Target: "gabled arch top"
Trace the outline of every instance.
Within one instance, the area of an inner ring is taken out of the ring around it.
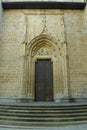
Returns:
[[[36,37],[29,43],[28,42],[27,49],[31,49],[31,47],[34,51],[34,48],[37,48],[35,47],[43,44],[44,46],[45,44],[49,46],[53,45],[54,47],[57,43],[57,41],[53,38],[51,36],[44,34],[42,34]]]

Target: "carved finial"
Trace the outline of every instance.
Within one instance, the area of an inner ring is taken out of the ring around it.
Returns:
[[[46,15],[44,15],[43,18],[43,29],[41,33],[42,34],[43,33],[47,33],[47,30],[46,21],[47,23],[46,19]]]
[[[26,14],[25,19],[25,37],[24,44],[27,44],[28,42],[28,18]]]

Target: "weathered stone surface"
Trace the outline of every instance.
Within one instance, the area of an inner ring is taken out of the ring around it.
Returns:
[[[0,4],[0,93],[1,97],[12,97],[19,98],[23,95],[24,97],[27,96],[31,98],[34,98],[34,83],[35,79],[34,74],[34,69],[30,70],[29,69],[30,66],[30,69],[32,64],[34,68],[35,57],[37,59],[41,56],[41,58],[51,58],[53,62],[54,66],[53,65],[54,75],[54,96],[55,100],[57,100],[68,96],[68,93],[70,97],[81,99],[79,98],[87,98],[87,44],[86,46],[87,40],[87,6],[84,11],[70,10],[4,10],[2,14],[2,9]],[[40,45],[39,40],[45,44],[41,45]],[[44,51],[43,55],[41,54],[41,50],[45,50]],[[49,52],[49,55],[47,56],[46,57],[46,53]],[[31,46],[35,44],[35,47]],[[32,47],[35,50],[32,51]],[[36,55],[36,54],[40,54],[40,55]],[[44,38],[42,37],[45,36]],[[42,41],[45,40],[44,42]],[[39,44],[40,46],[38,47]]]

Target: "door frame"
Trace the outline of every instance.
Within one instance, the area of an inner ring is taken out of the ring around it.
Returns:
[[[38,60],[49,60],[49,58],[52,63],[53,65],[53,101],[54,99],[54,88],[55,90],[54,83],[55,83],[54,78],[54,74],[55,76],[54,71],[54,63],[55,65],[54,61],[55,61],[54,57],[50,56],[35,56],[33,60],[33,71],[34,69],[33,74],[34,81],[33,84],[33,92],[32,90],[34,99],[35,102],[35,65]]]
[[[54,79],[53,70],[53,63],[52,58],[47,57],[43,58],[45,57],[42,58],[41,57],[37,58],[37,60],[35,62],[35,69],[36,69],[36,62],[38,62],[40,60],[50,60],[51,63],[52,61],[52,79]],[[36,74],[36,70],[35,70],[35,74],[34,79],[35,79],[34,88],[34,101],[39,102],[37,101],[36,100],[36,78],[35,80]],[[52,80],[52,90],[53,100],[52,103],[54,100],[54,84]],[[45,102],[47,101],[42,101]],[[48,102],[50,102],[49,100]]]

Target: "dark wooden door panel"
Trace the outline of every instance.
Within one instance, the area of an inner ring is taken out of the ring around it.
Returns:
[[[46,92],[45,90],[46,101],[53,101],[53,66],[51,61],[50,60],[46,62],[45,67],[45,84]]]
[[[36,62],[36,69],[35,80],[36,78],[35,83],[35,97],[36,101],[44,101],[45,99],[44,86],[44,68],[45,70],[44,65],[41,61],[37,61],[39,62]]]
[[[39,60],[36,62],[35,73],[35,100],[38,101],[53,101],[53,69],[52,62],[49,60]]]

